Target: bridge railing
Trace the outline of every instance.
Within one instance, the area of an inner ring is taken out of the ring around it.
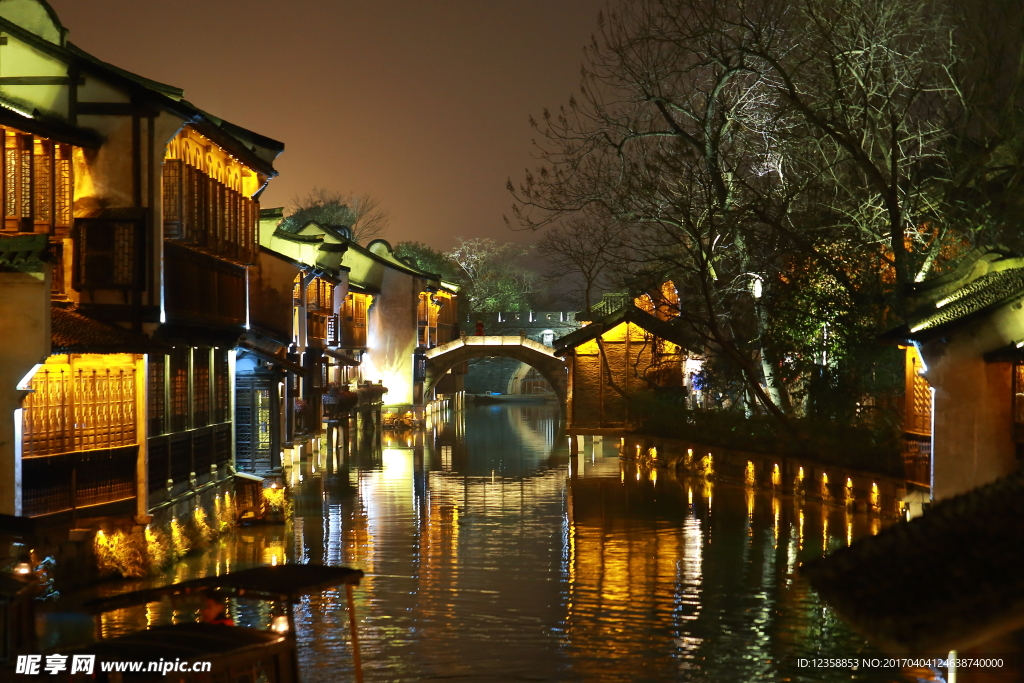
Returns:
[[[424,355],[428,359],[434,358],[442,354],[464,346],[519,346],[530,349],[551,357],[555,357],[551,348],[521,335],[484,335],[480,336],[468,335],[427,350]]]

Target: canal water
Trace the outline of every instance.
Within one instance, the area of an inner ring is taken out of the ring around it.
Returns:
[[[801,669],[798,659],[871,656],[867,644],[848,629],[795,572],[799,563],[880,529],[879,519],[742,487],[672,476],[618,458],[618,440],[586,441],[581,454],[570,457],[556,407],[539,404],[476,407],[429,423],[426,432],[395,436],[339,462],[308,463],[293,497],[294,519],[286,525],[246,528],[176,565],[160,582],[190,578],[262,564],[308,562],[363,568],[367,576],[355,594],[366,681],[902,681],[899,672]],[[331,590],[305,600],[295,609],[303,681],[322,683],[352,680],[351,644],[343,590]],[[192,615],[155,606],[113,613],[102,625],[108,635]],[[265,626],[270,615],[241,604],[232,606],[238,622]],[[76,629],[59,623],[60,614],[51,616],[50,639],[63,640]]]

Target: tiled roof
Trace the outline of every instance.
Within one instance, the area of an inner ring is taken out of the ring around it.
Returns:
[[[163,346],[144,335],[100,322],[84,316],[70,309],[58,307],[52,307],[51,327],[52,353],[142,353],[163,350]]]
[[[555,355],[562,355],[571,349],[598,336],[624,322],[631,322],[659,338],[669,341],[685,348],[693,348],[697,345],[685,329],[676,323],[663,321],[633,305],[631,301],[627,305],[569,334],[554,341]]]
[[[0,236],[0,272],[42,272],[48,249],[48,239],[46,235],[38,235]]]
[[[863,538],[823,559],[808,563],[800,568],[815,589],[852,625],[881,647],[896,652],[921,652],[957,650],[983,633],[1013,628],[1024,615],[1024,491],[1024,473],[1017,473],[956,497],[938,502],[920,517],[885,529],[876,536]]]
[[[919,317],[910,323],[911,333],[925,331],[963,319],[1014,298],[1024,296],[1024,268],[1012,268],[987,273],[955,290],[935,303],[935,312]]]

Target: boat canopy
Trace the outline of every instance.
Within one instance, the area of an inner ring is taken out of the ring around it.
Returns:
[[[220,575],[194,579],[162,587],[140,590],[90,601],[83,606],[92,613],[96,614],[141,604],[160,601],[165,597],[183,596],[213,592],[219,596],[259,600],[296,602],[303,596],[320,592],[328,588],[343,585],[358,586],[365,572],[350,568],[307,564],[285,564],[274,566],[261,566]]]

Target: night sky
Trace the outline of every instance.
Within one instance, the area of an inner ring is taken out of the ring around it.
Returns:
[[[261,198],[262,207],[285,205],[314,186],[378,196],[394,216],[387,238],[393,242],[413,239],[447,250],[458,236],[488,236],[501,240],[532,241],[533,235],[509,232],[502,219],[513,202],[504,185],[510,175],[517,184],[526,166],[532,166],[530,116],[563,104],[578,87],[582,50],[594,31],[603,0],[294,0],[160,0],[50,0],[74,43],[99,58],[142,75],[183,88],[187,99],[203,109],[285,143],[286,149],[275,164],[280,173]]]

